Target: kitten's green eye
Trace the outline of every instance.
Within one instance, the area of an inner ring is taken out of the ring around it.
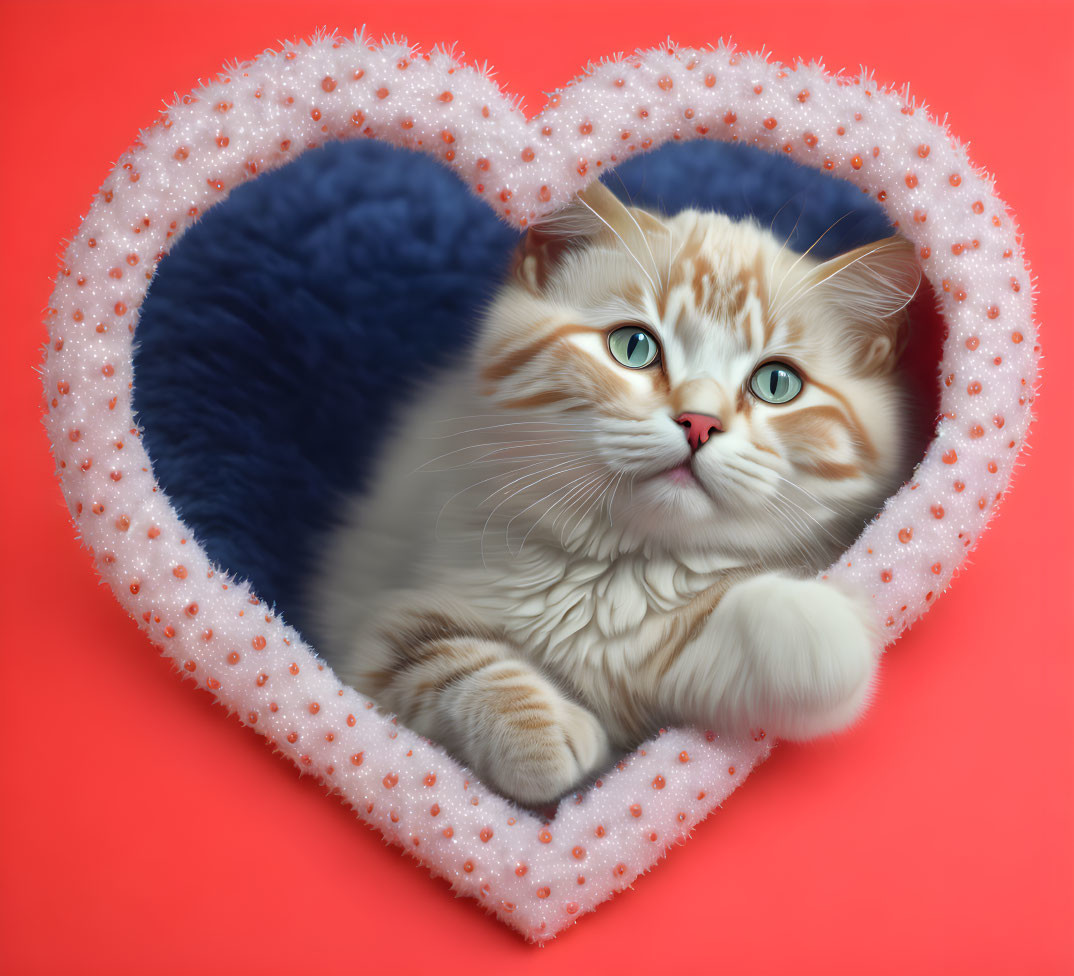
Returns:
[[[764,401],[774,404],[784,404],[794,399],[800,392],[803,386],[803,382],[799,374],[789,365],[779,362],[770,362],[762,365],[756,370],[750,380],[750,388],[754,394]]]
[[[647,331],[635,326],[626,326],[611,333],[609,337],[609,348],[614,358],[621,364],[629,368],[639,369],[651,365],[659,356],[659,346],[654,336]]]

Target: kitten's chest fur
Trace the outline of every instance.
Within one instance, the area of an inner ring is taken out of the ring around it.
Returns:
[[[613,738],[628,742],[646,734],[655,718],[653,701],[659,682],[683,645],[695,636],[727,588],[748,572],[739,559],[710,555],[692,560],[634,553],[600,559],[548,547],[539,547],[492,571],[472,576],[464,597],[483,612],[532,661],[583,697],[601,716]]]

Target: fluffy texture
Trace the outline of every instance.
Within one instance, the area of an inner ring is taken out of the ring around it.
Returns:
[[[597,181],[570,207],[530,230],[482,325],[475,348],[399,410],[366,496],[353,499],[345,526],[333,533],[309,594],[317,609],[312,636],[340,677],[372,696],[411,727],[446,745],[490,785],[527,804],[549,803],[666,723],[688,723],[739,735],[758,729],[797,739],[843,729],[863,708],[881,643],[865,597],[809,580],[851,542],[909,471],[909,407],[896,370],[908,306],[921,279],[912,245],[894,236],[823,262],[791,250],[756,223],[691,209],[667,218],[627,206]]]
[[[849,179],[877,198],[916,246],[926,275],[940,298],[948,330],[941,367],[943,418],[911,483],[899,491],[838,564],[838,575],[857,579],[872,595],[876,621],[893,638],[927,609],[977,541],[1010,477],[1029,423],[1038,363],[1031,285],[1014,224],[988,178],[974,169],[963,147],[907,97],[867,77],[828,76],[820,65],[780,65],[721,46],[702,51],[668,46],[598,65],[550,98],[548,108],[530,122],[483,74],[440,50],[424,55],[403,44],[327,36],[243,63],[177,102],[120,158],[66,252],[45,317],[49,338],[42,370],[48,431],[71,516],[105,581],[156,644],[202,687],[276,744],[301,770],[318,776],[388,838],[532,940],[545,940],[634,880],[730,793],[766,750],[766,742],[729,741],[678,730],[654,739],[580,799],[565,801],[547,825],[482,789],[436,747],[366,707],[252,591],[213,563],[157,485],[132,412],[134,326],[154,267],[193,221],[237,185],[331,138],[364,135],[434,153],[515,226],[555,209],[591,179],[590,169],[675,139],[702,137],[750,142]]]

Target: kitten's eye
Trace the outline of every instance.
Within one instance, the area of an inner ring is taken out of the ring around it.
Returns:
[[[753,393],[761,399],[771,404],[784,404],[794,399],[801,392],[803,382],[799,374],[789,365],[779,362],[770,362],[762,365],[755,371],[750,380],[750,387]]]
[[[659,346],[654,336],[647,331],[635,326],[626,326],[611,333],[609,337],[609,348],[614,358],[621,364],[629,368],[639,369],[651,365],[659,356]]]

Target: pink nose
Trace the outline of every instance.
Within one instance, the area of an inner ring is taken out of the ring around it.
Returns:
[[[684,413],[676,418],[676,422],[684,428],[687,439],[693,452],[697,452],[702,445],[706,443],[711,434],[724,432],[724,428],[720,419],[717,417],[693,413]]]

